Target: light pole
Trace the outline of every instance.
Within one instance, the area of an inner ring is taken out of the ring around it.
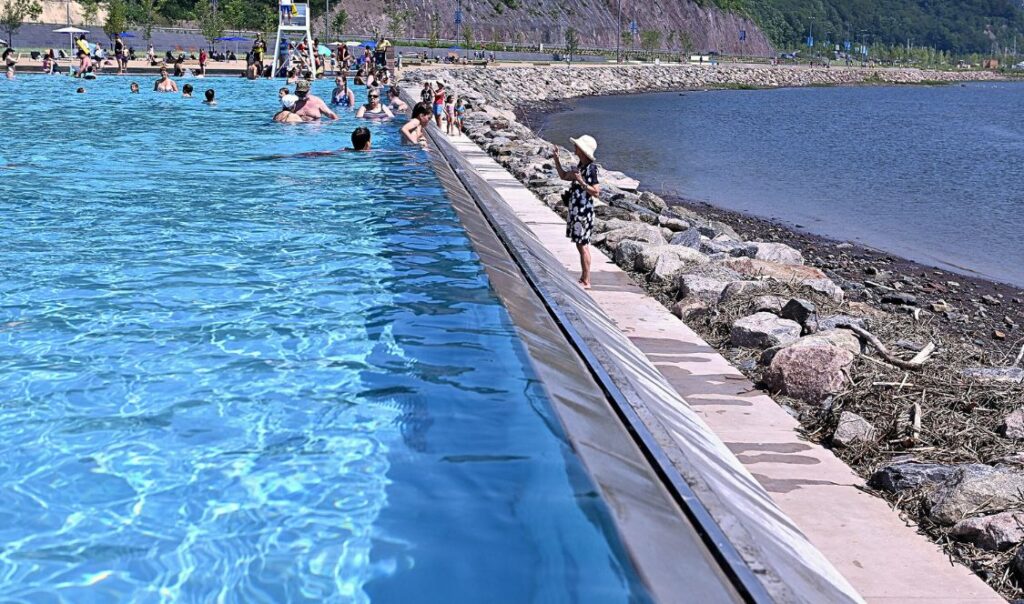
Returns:
[[[617,0],[617,23],[616,46],[616,62],[621,63],[620,49],[621,37],[621,0]]]

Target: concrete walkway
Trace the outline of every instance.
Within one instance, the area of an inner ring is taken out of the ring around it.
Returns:
[[[726,444],[809,539],[869,602],[918,602],[941,603],[1005,602],[966,567],[951,563],[939,548],[906,524],[885,501],[859,490],[864,481],[827,449],[799,438],[797,422],[682,322],[632,282],[627,275],[599,251],[594,250],[591,295],[628,338],[638,347]],[[565,237],[565,222],[467,137],[449,139],[567,269],[578,272],[578,256],[574,246]]]

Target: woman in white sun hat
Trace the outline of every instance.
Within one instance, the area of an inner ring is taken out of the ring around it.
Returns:
[[[570,138],[579,162],[575,170],[564,170],[560,162],[557,145],[553,147],[553,157],[560,179],[573,182],[569,190],[562,195],[568,206],[567,236],[576,245],[580,255],[581,267],[581,276],[578,282],[586,289],[590,288],[590,273],[591,257],[589,247],[593,230],[594,204],[593,199],[599,196],[600,190],[594,156],[597,144],[592,136],[584,135],[578,138]]]

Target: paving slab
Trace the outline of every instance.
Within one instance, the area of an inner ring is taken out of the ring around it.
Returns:
[[[1001,602],[1005,601],[963,565],[951,563],[942,550],[904,521],[885,501],[862,491],[865,482],[828,450],[799,436],[797,421],[770,397],[760,391],[711,346],[633,282],[622,270],[595,248],[592,267],[592,298],[732,451],[782,510],[868,602]],[[448,138],[569,272],[578,272],[578,255],[574,245],[565,237],[565,222],[466,136]]]

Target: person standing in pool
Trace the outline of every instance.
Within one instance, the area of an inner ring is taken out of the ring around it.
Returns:
[[[339,105],[348,108],[353,108],[355,103],[355,97],[353,91],[347,87],[347,78],[339,75],[335,79],[336,86],[332,92],[331,101],[331,105]]]
[[[215,99],[215,89],[207,89],[204,94],[205,98],[206,99],[202,102],[210,106],[216,106],[217,102]]]
[[[390,86],[387,90],[387,106],[394,111],[404,113],[408,111],[409,109],[408,105],[400,99],[399,92],[395,86]]]
[[[14,55],[14,49],[9,47],[2,53],[2,60],[5,67],[7,79],[14,79],[15,75],[15,67],[17,63],[17,59]]]
[[[594,155],[597,145],[596,140],[587,134],[578,138],[570,138],[579,162],[574,170],[564,170],[561,164],[557,147],[553,146],[553,158],[558,175],[563,180],[573,182],[566,194],[568,204],[567,236],[576,246],[579,253],[581,265],[581,276],[578,282],[587,290],[591,285],[590,277],[591,257],[589,246],[592,236],[594,212],[594,198],[599,197],[600,191]]]
[[[274,115],[273,121],[279,123],[300,123],[304,121],[300,116],[296,115],[293,110],[295,105],[299,100],[296,95],[286,94],[280,98],[282,107],[281,111]]]
[[[183,98],[191,98],[194,90],[193,86],[190,84],[185,84],[182,90],[182,94]]]
[[[352,132],[351,136],[352,148],[346,148],[345,151],[372,151],[371,131],[365,127],[358,127]]]
[[[169,78],[169,74],[166,68],[162,68],[160,71],[160,79],[155,82],[154,87],[154,91],[159,92],[171,92],[178,93],[178,88],[176,82]]]
[[[338,116],[324,103],[324,101],[310,92],[311,84],[308,80],[299,80],[295,86],[295,94],[299,99],[294,108],[295,113],[307,121],[319,121],[323,116],[333,120],[337,120]]]
[[[356,114],[356,118],[377,119],[389,119],[395,116],[388,107],[381,104],[380,99],[380,91],[377,89],[371,89],[368,94],[368,102],[360,107]]]
[[[118,75],[124,75],[127,69],[128,57],[123,40],[121,38],[120,34],[115,34],[114,47],[114,53],[118,68]]]
[[[404,142],[417,145],[426,146],[426,136],[425,129],[431,120],[432,113],[430,105],[424,102],[420,102],[414,106],[410,120],[401,128],[401,132]]]

